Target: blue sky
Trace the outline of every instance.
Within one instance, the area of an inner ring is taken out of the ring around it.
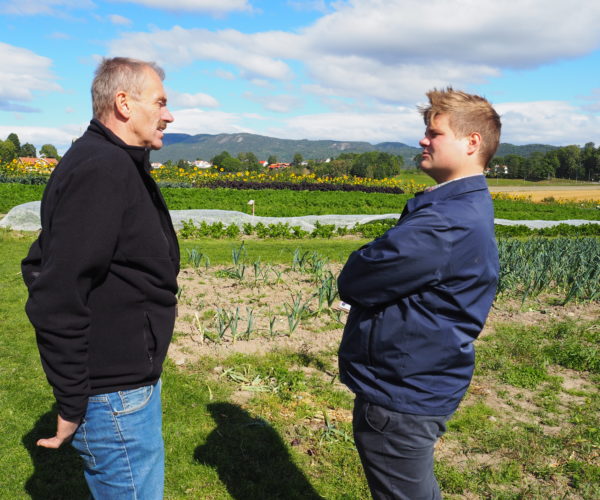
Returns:
[[[344,1],[240,0],[0,0],[0,63],[4,71],[0,84],[0,140],[15,131],[23,142],[55,144],[61,152],[84,130],[91,116],[89,89],[96,65],[102,57],[120,55],[156,61],[167,71],[165,83],[175,121],[166,131],[193,134],[247,132],[292,139],[364,140],[370,142],[397,141],[416,146],[424,127],[415,107],[424,102],[427,89],[449,85],[486,96],[497,108],[503,119],[503,142],[564,144],[600,143],[600,5],[597,0],[523,0],[504,5],[496,0],[351,0]]]

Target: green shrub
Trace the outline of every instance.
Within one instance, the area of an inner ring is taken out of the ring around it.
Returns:
[[[235,224],[230,224],[225,230],[225,236],[229,238],[238,238],[241,232],[240,228]]]
[[[318,220],[315,224],[315,227],[311,233],[311,237],[316,238],[316,237],[323,238],[331,238],[334,234],[335,229],[335,225],[331,224],[321,224]]]

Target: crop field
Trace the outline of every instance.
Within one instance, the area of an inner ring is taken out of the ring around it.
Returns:
[[[352,394],[339,383],[336,353],[346,315],[337,309],[335,278],[348,254],[367,240],[355,238],[293,240],[267,239],[227,240],[206,238],[183,241],[178,320],[164,375],[164,431],[167,456],[166,499],[252,499],[368,499],[368,491],[353,442],[351,427]],[[600,432],[598,428],[600,365],[599,279],[600,238],[539,238],[499,240],[503,272],[501,289],[481,338],[476,343],[478,365],[471,388],[436,450],[436,472],[445,497],[451,500],[489,498],[548,498],[591,499],[600,497]],[[35,440],[52,432],[56,415],[52,397],[41,370],[33,332],[23,311],[26,294],[17,266],[34,237],[28,233],[0,232],[0,317],[3,325],[0,346],[0,466],[1,498],[83,498],[87,494],[79,460],[69,448],[53,451],[35,448]]]
[[[254,200],[256,215],[264,216],[283,217],[329,214],[373,214],[400,213],[411,194],[401,194],[329,191],[325,192],[313,191],[299,191],[264,189],[256,190],[244,190],[220,188],[163,188],[162,191],[170,209],[176,210],[191,209],[210,209],[233,210],[249,213],[248,200]],[[514,220],[538,219],[543,220],[564,220],[569,219],[600,220],[600,211],[598,203],[591,201],[585,202],[551,201],[535,203],[522,196],[501,193],[493,194],[496,217]],[[0,214],[5,214],[14,206],[27,202],[41,199],[44,186],[12,183],[0,183]]]

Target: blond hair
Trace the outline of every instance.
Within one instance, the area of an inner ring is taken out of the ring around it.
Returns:
[[[500,117],[489,102],[483,97],[455,90],[450,86],[445,89],[439,90],[435,88],[426,93],[429,100],[429,106],[419,106],[418,108],[424,119],[425,125],[429,126],[434,118],[439,114],[447,114],[450,128],[456,136],[461,138],[475,132],[479,133],[481,137],[481,145],[479,153],[483,161],[483,166],[487,165],[494,155],[499,145],[501,126]]]
[[[147,69],[152,69],[163,81],[165,76],[163,69],[153,62],[148,62],[135,59],[120,57],[104,58],[96,70],[91,90],[93,113],[94,118],[101,120],[109,114],[113,107],[115,95],[121,91],[126,92],[134,98],[139,98],[142,92]]]

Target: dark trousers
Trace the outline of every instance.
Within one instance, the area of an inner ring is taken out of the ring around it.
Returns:
[[[373,498],[377,500],[437,500],[442,498],[433,470],[433,456],[434,446],[438,438],[442,436],[446,429],[445,424],[451,416],[427,416],[406,414],[393,411],[357,398],[355,402],[353,417],[353,427],[355,441]]]

